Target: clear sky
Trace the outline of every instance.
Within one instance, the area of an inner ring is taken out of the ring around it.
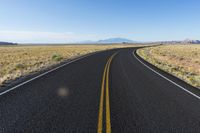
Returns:
[[[0,41],[28,42],[33,43],[54,43],[77,42],[87,40],[95,40],[113,37],[122,37],[138,41],[148,41],[171,40],[200,39],[200,0],[0,0]]]

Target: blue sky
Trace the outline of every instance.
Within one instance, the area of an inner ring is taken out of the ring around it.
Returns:
[[[198,0],[0,0],[0,41],[5,41],[37,43],[53,43],[78,42],[86,40],[95,40],[113,37],[122,37],[138,41],[150,41],[171,40],[200,39],[200,7],[199,9],[200,1]]]

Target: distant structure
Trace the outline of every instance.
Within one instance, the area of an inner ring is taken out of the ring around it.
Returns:
[[[187,39],[183,41],[165,41],[155,42],[158,44],[200,44],[200,40],[191,40]]]
[[[188,44],[186,43],[193,44],[200,44],[200,41],[198,40],[193,40],[187,39],[185,40],[181,43],[185,43]]]

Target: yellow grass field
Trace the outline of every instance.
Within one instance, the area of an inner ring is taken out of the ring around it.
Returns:
[[[200,88],[200,45],[167,45],[165,46],[149,47],[147,48],[139,49],[137,52],[142,58],[153,64],[159,68],[176,76],[190,84],[196,87]]]
[[[68,45],[48,46],[25,46],[19,45],[21,46],[0,46],[0,85],[9,80],[12,80],[18,77],[24,76],[30,73],[38,71],[42,69],[44,69],[50,66],[61,62],[68,59],[82,55],[93,52],[103,50],[114,48],[127,47],[132,47],[135,45],[121,45],[116,45]]]

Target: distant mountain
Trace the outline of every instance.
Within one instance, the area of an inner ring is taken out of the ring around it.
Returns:
[[[134,43],[136,42],[125,38],[108,38],[110,39],[106,39],[97,41],[97,43]]]
[[[18,45],[16,43],[8,42],[0,42],[0,45]]]

